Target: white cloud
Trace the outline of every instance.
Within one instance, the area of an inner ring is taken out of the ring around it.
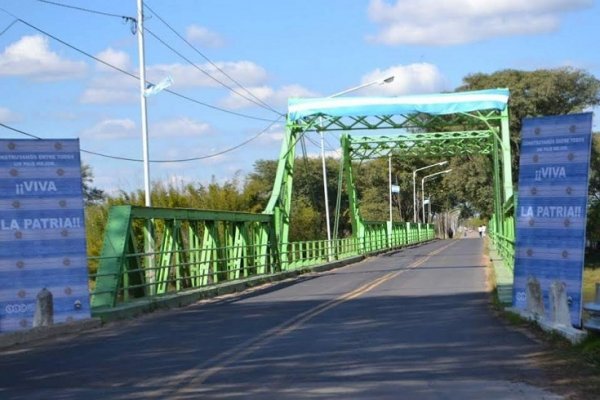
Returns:
[[[98,140],[103,140],[124,139],[135,138],[138,134],[135,122],[130,119],[107,119],[97,123],[96,125],[83,131],[81,135],[87,139]]]
[[[268,86],[247,87],[247,88],[254,96],[275,109],[284,112],[287,108],[287,102],[290,97],[316,97],[320,95],[307,89],[299,85],[287,85],[276,90]],[[252,106],[256,106],[256,104],[234,93],[230,93],[225,99],[220,102],[222,106],[232,109],[239,109]],[[246,93],[240,90],[239,92],[243,94],[248,98],[253,99]]]
[[[20,117],[15,113],[9,109],[4,107],[0,107],[0,122],[3,123],[8,123],[15,122],[20,120]]]
[[[284,126],[281,124],[273,124],[267,131],[262,134],[257,138],[256,142],[269,145],[274,144],[274,143],[280,145],[284,137]]]
[[[107,63],[123,70],[128,71],[131,69],[131,62],[129,54],[125,52],[113,49],[109,47],[106,49],[95,55],[97,58]],[[109,67],[99,62],[97,63],[98,69],[103,70],[114,71],[114,69]]]
[[[216,48],[223,47],[225,43],[224,39],[218,34],[212,31],[205,27],[194,25],[190,25],[186,30],[186,36],[189,41],[203,46],[208,47]]]
[[[80,102],[84,104],[116,104],[133,103],[139,101],[139,81],[133,78],[115,70],[101,63],[97,63],[97,68],[100,73],[92,80],[80,97]],[[131,71],[131,62],[128,53],[108,48],[95,55],[98,58],[125,71]]]
[[[182,117],[176,119],[161,121],[149,125],[149,135],[154,138],[171,138],[192,137],[196,138],[210,133],[211,129],[209,124],[196,121],[186,117]]]
[[[393,66],[383,70],[377,69],[368,73],[362,77],[362,82],[367,83],[393,75],[395,79],[391,82],[386,84],[370,86],[364,89],[362,93],[369,95],[394,96],[410,94],[431,93],[443,91],[446,89],[446,81],[443,75],[435,65],[427,63],[416,63],[414,64]]]
[[[409,44],[414,45],[454,45],[479,41],[495,37],[542,34],[554,31],[559,28],[561,14],[567,12],[585,8],[593,4],[593,0],[507,0],[491,2],[472,0],[399,0],[391,4],[384,0],[371,0],[368,10],[371,20],[380,26],[380,32],[376,35],[368,37],[370,41],[391,45]]]
[[[24,36],[4,49],[0,56],[0,75],[11,76],[22,76],[30,78],[37,81],[53,81],[77,78],[82,76],[86,70],[86,64],[81,61],[73,61],[62,58],[50,49],[48,39],[40,35],[35,35],[31,36]]]
[[[192,86],[213,87],[221,87],[219,83],[209,77],[208,75],[214,76],[217,79],[233,87],[236,85],[232,82],[212,65],[208,64],[203,64],[198,66],[207,73],[206,74],[191,65],[177,64],[164,64],[152,65],[147,67],[147,79],[152,82],[157,82],[170,75],[174,79],[173,87],[188,87]],[[244,86],[248,86],[259,85],[265,82],[267,78],[267,73],[264,68],[250,61],[240,61],[236,62],[221,62],[215,63],[218,67]]]
[[[79,101],[85,104],[99,104],[130,103],[137,100],[136,93],[132,91],[113,89],[96,87],[86,88]]]

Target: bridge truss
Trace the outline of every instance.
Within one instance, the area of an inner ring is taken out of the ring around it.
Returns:
[[[381,221],[366,221],[361,217],[354,180],[353,162],[390,156],[447,157],[470,154],[488,154],[493,160],[494,207],[493,238],[506,237],[512,227],[505,219],[504,204],[509,204],[512,197],[511,162],[508,123],[508,89],[386,98],[291,99],[275,182],[268,205],[262,214],[222,211],[116,206],[110,210],[101,256],[89,258],[91,269],[97,268],[97,273],[90,274],[93,284],[91,304],[94,315],[100,315],[122,303],[135,302],[143,298],[152,298],[146,305],[152,309],[159,301],[174,301],[181,305],[181,297],[171,300],[165,295],[183,292],[189,301],[208,295],[206,289],[218,293],[231,283],[245,281],[254,283],[271,280],[274,275],[289,274],[335,260],[347,259],[433,239],[435,235],[432,225]],[[294,165],[297,142],[310,131],[322,133],[341,131],[342,169],[348,193],[352,226],[352,237],[289,243],[289,234]]]
[[[274,190],[266,211],[275,215],[275,231],[282,242],[287,242],[288,234],[295,151],[295,145],[302,136],[311,131],[321,133],[341,131],[342,165],[349,197],[353,234],[359,241],[367,233],[368,225],[361,217],[358,204],[352,162],[379,158],[391,155],[398,157],[448,157],[473,154],[489,155],[493,162],[494,208],[495,212],[493,224],[502,236],[504,205],[512,199],[511,157],[508,112],[508,89],[496,89],[479,91],[391,98],[368,98],[361,97],[313,99],[291,99],[290,103],[285,138],[282,147]],[[385,134],[374,135],[375,131]]]

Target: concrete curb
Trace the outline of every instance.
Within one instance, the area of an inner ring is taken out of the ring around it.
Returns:
[[[508,312],[519,315],[520,317],[532,322],[534,322],[543,330],[547,332],[557,333],[567,339],[574,345],[582,342],[587,336],[587,331],[577,329],[570,326],[560,325],[548,321],[544,318],[526,311],[510,307],[505,309]]]
[[[503,260],[495,250],[489,246],[489,257],[493,267],[495,278],[498,299],[502,304],[507,305],[512,304],[512,296],[513,280],[512,271],[505,264]]]
[[[19,331],[4,333],[0,334],[0,349],[3,349],[14,346],[18,344],[23,344],[41,340],[43,339],[60,337],[69,334],[78,333],[100,327],[102,325],[102,321],[98,318],[87,319],[69,322],[48,326],[43,326],[32,328],[28,330]]]
[[[324,272],[361,261],[367,257],[361,255],[345,259],[309,267],[305,267],[273,274],[253,277],[238,281],[226,283],[209,287],[191,290],[182,293],[172,294],[151,298],[142,299],[129,303],[110,308],[92,310],[93,316],[99,318],[104,322],[131,318],[160,309],[167,309],[183,307],[194,303],[198,301],[232,293],[242,292],[246,289],[267,283],[276,282],[297,277],[303,274],[314,272]]]

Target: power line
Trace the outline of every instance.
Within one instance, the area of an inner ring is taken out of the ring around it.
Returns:
[[[178,32],[167,22],[157,13],[150,7],[146,4],[143,5],[151,12],[164,24],[178,37],[200,56],[233,82],[240,88],[257,101],[262,104],[269,109],[279,114],[282,114],[274,109],[268,104],[261,99],[256,96],[238,81],[221,68],[208,57],[199,50],[186,39]],[[227,86],[230,90],[234,90]]]
[[[255,140],[266,132],[283,117],[279,117],[278,119],[272,122],[262,130],[252,137],[236,145],[215,153],[202,156],[188,158],[184,159],[162,160],[148,160],[152,163],[177,163],[195,161],[216,157],[233,151],[248,144],[249,143]],[[106,158],[125,161],[139,162],[143,162],[143,160],[139,159],[117,156],[91,151],[81,148],[81,152]],[[40,140],[43,138],[23,131],[0,122],[0,126],[12,131]]]
[[[9,126],[5,124],[0,122],[0,126],[2,126],[5,128],[13,131],[30,137],[36,139],[41,140],[42,138],[38,136],[31,134],[15,128]]]
[[[219,80],[206,71],[204,70],[192,61],[176,50],[157,35],[147,28],[143,28],[147,32],[162,44],[205,75],[214,81],[241,97],[261,107],[273,112],[277,113],[279,115],[283,114],[275,110],[269,106],[266,106],[240,93],[230,86],[223,82]]]
[[[12,21],[5,29],[0,32],[0,36],[2,35],[12,27],[15,23],[19,22],[18,19],[16,19]]]
[[[186,61],[199,70],[211,79],[218,83],[239,96],[255,104],[279,115],[283,114],[276,110],[250,92],[237,81],[214,63],[184,38],[161,17],[153,10],[148,6],[146,6],[154,15],[174,33],[189,46],[199,54],[213,66],[231,80],[256,100],[253,100],[235,90],[234,88],[219,80],[206,71],[202,69],[165,42],[147,28],[144,29],[165,46]],[[133,17],[105,12],[82,7],[65,4],[47,0],[35,0],[39,2],[56,6],[95,14],[123,19],[125,23],[130,22],[132,33],[135,33],[137,28],[137,20]]]
[[[131,77],[139,81],[140,78],[138,76],[107,62],[85,51],[74,46],[52,34],[20,18],[0,7],[0,9],[20,22],[29,27],[76,51],[108,67]],[[169,89],[164,91],[181,98],[214,110],[249,119],[268,122],[275,122],[274,120],[265,118],[257,117],[216,106],[197,100]]]
[[[70,5],[62,3],[46,0],[35,0],[42,3],[43,3],[61,7],[71,9],[82,11],[94,14],[107,16],[114,17],[122,19],[126,22],[131,22],[137,24],[136,18],[128,16],[115,14],[96,10],[86,8],[77,6]]]

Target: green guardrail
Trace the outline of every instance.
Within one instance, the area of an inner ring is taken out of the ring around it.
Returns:
[[[89,258],[89,262],[98,272],[91,274],[91,304],[93,309],[109,308],[138,299],[176,293],[249,278],[254,276],[269,275],[300,269],[434,239],[435,235],[433,225],[406,223],[366,222],[364,236],[330,240],[317,240],[279,244],[274,229],[273,215],[235,212],[182,209],[151,208],[131,206],[114,206],[110,211],[101,256]]]

